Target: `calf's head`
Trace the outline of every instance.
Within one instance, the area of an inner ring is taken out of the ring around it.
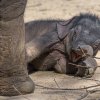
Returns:
[[[71,30],[72,34],[69,36],[71,36],[70,45],[71,45],[70,50],[70,58],[72,62],[76,62],[80,60],[80,59],[85,57],[87,56],[91,56],[93,55],[96,48],[100,45],[100,41],[97,40],[100,40],[100,21],[96,16],[88,15],[80,15],[82,16],[78,16],[76,20],[77,21],[73,23],[73,26]]]

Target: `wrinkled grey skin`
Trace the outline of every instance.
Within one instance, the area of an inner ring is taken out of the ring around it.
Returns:
[[[31,79],[30,79],[28,75],[26,62],[25,59],[25,31],[23,17],[24,12],[26,4],[26,0],[0,0],[0,95],[11,96],[23,94],[27,94],[33,92],[34,90],[34,84]]]
[[[96,69],[97,64],[94,58],[92,58],[97,52],[99,48],[98,47],[100,44],[100,19],[95,16],[87,14],[82,15],[76,16],[71,19],[67,21],[56,21],[58,20],[50,21],[36,21],[30,22],[25,24],[26,30],[26,51],[29,65],[35,70],[50,70],[52,69],[56,71],[56,72],[68,74],[74,74],[80,76],[82,76],[91,77],[94,73]],[[71,63],[82,65],[84,67],[79,67],[77,68],[73,65],[68,64]]]

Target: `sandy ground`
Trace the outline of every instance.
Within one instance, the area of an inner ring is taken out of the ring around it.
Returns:
[[[25,22],[33,20],[44,19],[44,20],[49,19],[67,19],[72,17],[80,13],[86,13],[84,12],[91,13],[95,14],[99,16],[100,16],[100,0],[28,0],[28,1],[25,14]],[[82,79],[77,77],[60,74],[59,74],[52,72],[46,72],[48,71],[42,72],[37,72],[30,75],[30,76],[36,84],[54,88],[77,88],[89,86],[99,84],[100,78],[100,68],[98,68],[95,74],[92,78],[86,79]],[[91,93],[86,93],[86,90],[70,91],[62,91],[46,89],[41,88],[36,86],[35,93],[33,94],[34,93],[25,96],[11,97],[0,97],[0,100],[100,100],[100,92],[98,91]],[[95,88],[88,89],[90,90],[95,89],[100,90],[100,86]],[[97,56],[100,57],[100,51]],[[98,59],[98,63],[100,66],[100,62]],[[94,80],[98,80],[99,81],[94,81]],[[82,96],[83,98],[83,99],[81,98]]]

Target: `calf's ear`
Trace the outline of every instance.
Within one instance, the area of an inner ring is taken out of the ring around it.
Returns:
[[[92,45],[94,52],[94,57],[97,53],[99,49],[100,51],[100,39],[99,39],[95,41]]]
[[[95,50],[97,48],[100,49],[100,39],[99,39],[95,41],[92,45]]]
[[[64,38],[69,34],[74,22],[75,22],[76,18],[76,16],[66,21],[62,21],[57,23],[57,30],[59,38],[62,39]]]

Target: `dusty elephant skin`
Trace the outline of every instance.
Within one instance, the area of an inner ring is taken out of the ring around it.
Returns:
[[[89,14],[81,14],[81,15],[73,17],[72,19],[65,21],[54,20],[46,21],[35,21],[26,23],[26,50],[29,64],[35,70],[49,70],[53,69],[58,72],[61,73],[68,73],[75,74],[79,76],[82,76],[91,77],[94,73],[96,69],[97,64],[94,58],[92,58],[97,52],[99,50],[100,42],[100,22],[99,18],[93,15]],[[78,68],[74,68],[76,67],[73,65],[68,64],[70,63],[82,65]]]
[[[12,96],[16,95],[20,95],[19,92],[22,94],[27,94],[33,92],[34,88],[34,84],[31,79],[30,79],[28,75],[27,68],[25,60],[25,37],[24,24],[23,17],[24,11],[26,4],[27,1],[25,0],[1,0],[0,3],[0,95]]]

